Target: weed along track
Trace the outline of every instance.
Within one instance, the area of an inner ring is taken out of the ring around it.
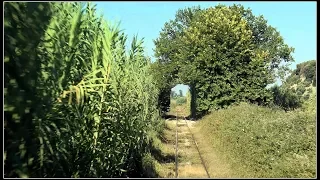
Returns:
[[[176,138],[175,145],[175,178],[210,178],[207,168],[204,162],[198,147],[198,145],[194,137],[187,119],[183,116],[179,116],[181,111],[182,110],[177,108],[176,113],[176,125],[175,140]]]

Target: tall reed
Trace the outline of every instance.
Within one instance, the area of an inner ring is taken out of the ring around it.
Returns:
[[[119,26],[112,25],[103,18],[96,15],[96,7],[90,3],[28,3],[24,2],[14,3],[5,3],[5,85],[5,118],[4,122],[5,130],[5,177],[122,177],[139,175],[141,167],[141,158],[147,150],[148,132],[153,131],[160,123],[156,106],[158,90],[154,84],[153,78],[149,76],[150,66],[150,60],[144,56],[143,41],[134,36],[129,51],[125,47],[127,36],[119,30]]]

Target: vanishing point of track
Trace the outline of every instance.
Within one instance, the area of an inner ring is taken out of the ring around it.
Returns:
[[[178,120],[179,118],[178,113],[182,112],[180,111],[182,110],[176,110],[176,131],[175,135],[176,139],[175,144],[175,178],[178,178],[178,165],[179,167],[178,158],[178,151],[179,153],[178,141],[179,137],[178,136]],[[199,156],[201,160],[201,163],[205,170],[208,177],[209,179],[210,177],[210,176],[208,172],[207,168],[204,162],[200,152],[199,149],[198,145],[194,137],[193,133],[192,133],[185,116],[181,116],[185,122],[185,124],[188,128],[190,135],[191,133],[192,140],[195,145]]]

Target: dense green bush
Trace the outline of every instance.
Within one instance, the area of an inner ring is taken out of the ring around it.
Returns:
[[[305,94],[307,95],[303,96],[303,98],[305,101],[309,99],[310,98],[310,94]]]
[[[297,88],[296,92],[299,97],[301,97],[304,93],[306,89],[304,86],[297,86]]]
[[[125,49],[126,37],[117,27],[106,22],[103,18],[96,15],[95,8],[91,3],[47,3],[5,2],[4,7],[4,28],[5,52],[4,65],[5,69],[4,100],[4,177],[126,177],[139,176],[142,168],[142,158],[145,152],[148,152],[147,145],[150,141],[149,133],[161,127],[157,105],[158,90],[150,73],[150,59],[145,57],[142,47],[142,42],[135,37],[131,44],[131,49]]]
[[[282,108],[287,111],[290,110],[297,109],[295,108],[301,107],[302,102],[301,102],[300,98],[292,89],[281,86],[280,87],[276,85],[272,87],[270,89],[273,95],[273,99],[272,104],[273,104]]]
[[[312,88],[310,88],[306,91],[309,93],[312,93]]]
[[[311,82],[306,80],[302,82],[302,86],[304,87],[307,87],[311,85]]]
[[[293,75],[289,76],[286,80],[288,82],[290,82],[290,84],[298,84],[300,80],[299,76],[295,75]],[[294,74],[295,74],[295,72],[291,73]]]
[[[219,150],[220,155],[225,155],[230,163],[235,174],[242,178],[316,178],[316,112],[305,112],[297,110],[286,113],[280,109],[273,109],[245,103],[239,105],[233,106],[227,109],[218,110],[203,118],[199,123],[202,133],[207,135],[208,140],[213,146]]]
[[[303,74],[308,82],[312,82],[312,81],[316,75],[316,61],[314,60],[310,60],[312,61],[307,61],[301,64],[300,74]]]

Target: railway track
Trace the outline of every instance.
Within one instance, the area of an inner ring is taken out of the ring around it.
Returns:
[[[200,162],[202,169],[206,172],[202,174],[204,179],[206,175],[207,178],[210,178],[207,168],[205,164],[202,156],[199,150],[199,149],[198,145],[190,128],[188,124],[188,122],[185,116],[178,116],[181,115],[181,109],[177,109],[176,112],[176,131],[175,135],[176,139],[175,144],[175,178],[179,178],[179,156],[180,150],[184,147],[179,147],[179,138],[185,137],[181,135],[181,131],[179,134],[179,129],[183,128],[187,129],[188,133],[189,134],[191,135],[191,139],[192,143],[195,147],[197,151],[198,156],[201,161]],[[184,148],[186,148],[185,146]]]

